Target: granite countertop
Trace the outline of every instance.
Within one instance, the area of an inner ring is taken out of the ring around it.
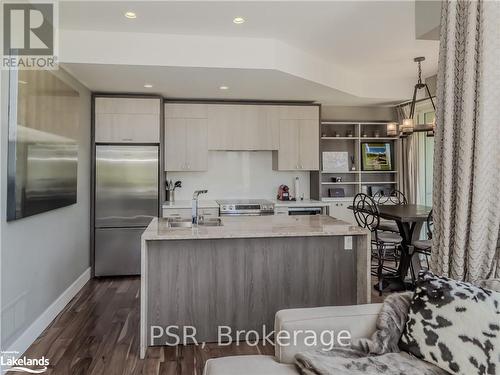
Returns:
[[[187,208],[191,209],[192,207],[192,200],[177,200],[173,202],[166,201],[163,203],[162,208],[166,208],[183,209]],[[219,206],[215,200],[205,200],[201,199],[198,201],[199,207],[200,208],[219,208]]]
[[[325,215],[305,216],[271,216],[256,216],[222,217],[223,226],[216,227],[200,226],[192,228],[169,228],[165,219],[154,218],[142,235],[142,240],[177,240],[239,238],[295,237],[332,236],[345,236],[368,235],[369,231],[340,220]]]
[[[329,205],[329,203],[328,202],[324,202],[317,200],[307,199],[303,199],[305,200],[292,201],[288,201],[272,200],[272,201],[275,205],[275,207],[325,207]]]

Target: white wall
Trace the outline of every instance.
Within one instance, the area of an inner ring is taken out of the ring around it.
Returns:
[[[277,171],[272,170],[272,151],[264,151],[251,152],[245,151],[209,151],[208,172],[167,172],[167,178],[174,181],[181,180],[183,185],[182,189],[176,189],[175,200],[191,199],[194,190],[201,189],[208,189],[208,194],[201,197],[205,199],[251,198],[275,199],[280,184],[287,184],[293,192],[295,176],[300,177],[300,188],[307,200],[310,194],[309,172]]]
[[[2,315],[1,324],[2,328],[1,343],[3,349],[19,350],[19,339],[31,324],[35,322],[61,295],[74,282],[89,268],[90,188],[90,92],[66,73],[60,69],[56,74],[63,80],[79,91],[81,104],[79,139],[77,204],[7,223],[6,218],[7,158],[7,140],[8,126],[7,122],[8,72],[1,71],[1,168],[0,188],[1,192],[1,305]]]

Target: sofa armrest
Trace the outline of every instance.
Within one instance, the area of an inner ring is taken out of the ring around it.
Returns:
[[[332,335],[336,341],[338,333],[344,330],[349,332],[352,339],[366,337],[370,337],[376,328],[376,321],[381,308],[382,304],[369,304],[365,305],[341,306],[295,309],[290,309],[278,311],[275,317],[275,357],[280,363],[293,364],[295,354],[304,351],[324,347],[321,341],[330,343]],[[311,335],[312,330],[318,339],[316,346],[311,346],[311,341],[305,342],[306,337]],[[281,331],[287,331],[281,337],[290,337],[292,340],[276,340],[276,336]],[[326,333],[323,341],[319,339],[322,331],[333,331],[334,335]],[[334,346],[338,346],[337,340]]]

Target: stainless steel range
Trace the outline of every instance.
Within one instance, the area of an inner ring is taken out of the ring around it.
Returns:
[[[274,214],[274,204],[267,200],[257,199],[239,200],[233,199],[235,200],[217,200],[220,210],[220,215],[244,216],[243,215],[249,216],[270,215]]]

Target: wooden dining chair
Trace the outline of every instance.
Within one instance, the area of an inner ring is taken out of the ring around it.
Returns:
[[[401,244],[403,239],[399,234],[380,230],[380,217],[377,204],[371,197],[363,193],[359,193],[354,197],[353,204],[354,217],[359,226],[371,230],[372,268],[370,273],[378,278],[378,285],[379,295],[382,295],[383,289],[383,281],[384,277],[389,275],[393,276],[397,273],[397,262],[400,252]],[[391,267],[386,264],[387,261],[393,261],[396,265],[396,267]]]

